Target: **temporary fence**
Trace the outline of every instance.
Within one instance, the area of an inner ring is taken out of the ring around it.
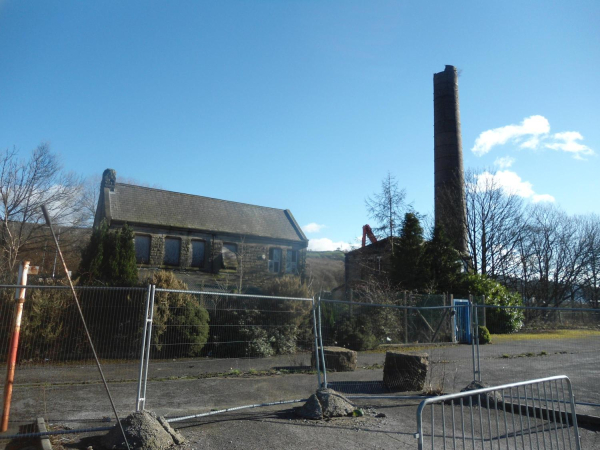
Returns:
[[[503,448],[524,449],[543,448],[577,450],[581,448],[571,384],[567,376],[555,376],[436,397],[421,401],[417,411],[417,437],[419,450],[427,449],[450,448]]]
[[[260,375],[281,372],[311,371],[311,356],[314,352],[313,299],[249,295],[216,292],[168,290],[155,288],[151,297],[155,305],[150,305],[145,336],[137,408],[142,409],[152,402],[152,396],[147,387],[149,380],[171,376],[188,379],[207,378],[217,375],[234,377],[246,374]],[[235,398],[223,399],[219,405],[202,403],[191,397],[187,402],[180,402],[178,408],[182,414],[197,409],[202,410],[217,406],[236,406]],[[257,393],[256,402],[266,400],[261,395],[269,396],[269,392]]]
[[[424,387],[425,391],[436,393],[459,386],[464,386],[473,380],[473,352],[471,346],[455,346],[461,336],[470,336],[470,323],[457,321],[457,316],[469,317],[470,304],[455,304],[450,296],[424,296],[408,295],[387,303],[366,303],[321,299],[318,306],[320,320],[319,337],[325,347],[343,347],[357,352],[357,371],[352,373],[341,373],[339,368],[328,366],[327,358],[322,357],[328,386],[347,394],[386,395],[395,392],[383,383],[383,370],[387,351],[399,351],[413,353],[427,352],[430,366]]]
[[[600,361],[600,310],[585,308],[513,307],[483,305],[475,305],[474,326],[485,326],[491,332],[491,344],[486,344],[480,339],[476,341],[476,348],[474,361],[477,368],[476,378],[489,384],[527,379],[543,374],[547,376],[565,374],[573,381],[576,403],[581,412],[593,407],[596,415],[600,404],[600,391],[594,381]],[[518,331],[512,333],[506,331]]]
[[[73,416],[88,417],[95,415],[94,405],[84,401],[86,394],[103,390],[89,345],[69,287],[61,286],[27,286],[22,318],[17,361],[10,416],[12,421],[32,421],[38,417],[57,414],[56,407],[66,398],[74,398],[73,392],[77,391],[82,400]],[[135,381],[138,376],[134,360],[139,360],[139,350],[142,339],[144,308],[147,302],[149,290],[145,288],[76,287],[76,291],[100,360],[106,367],[104,374],[109,382]],[[0,287],[0,370],[2,374],[6,373],[7,351],[13,328],[15,305],[15,291],[20,286],[4,285]],[[120,402],[135,403],[135,392],[119,394]],[[5,377],[1,376],[0,384],[4,389]]]
[[[486,305],[483,296],[461,300],[438,296],[401,296],[384,304],[364,303],[322,299],[318,303],[320,339],[325,347],[343,347],[357,352],[357,371],[346,373],[322,356],[328,386],[350,395],[403,395],[385,384],[383,373],[387,351],[427,354],[429,369],[422,391],[433,394],[460,390],[473,380],[482,381],[489,385],[520,381],[546,375],[568,375],[574,381],[576,402],[580,411],[600,407],[600,392],[593,381],[600,359],[597,349],[600,342],[600,310],[580,308],[501,307]],[[484,342],[483,326],[491,332],[491,346]]]
[[[279,297],[213,292],[148,288],[107,288],[75,287],[108,381],[113,382],[119,409],[126,410],[148,408],[166,410],[169,420],[261,405],[281,404],[306,398],[319,386],[325,385],[350,396],[402,396],[384,385],[382,377],[387,350],[429,354],[429,370],[423,392],[433,394],[458,391],[476,378],[493,385],[519,381],[549,374],[566,374],[574,380],[578,405],[600,405],[600,394],[592,380],[599,362],[595,347],[600,339],[597,310],[515,308],[508,312],[519,318],[523,313],[525,329],[510,335],[495,334],[502,308],[483,307],[484,298],[454,299],[450,296],[400,295],[381,303],[350,302],[325,299]],[[13,419],[24,421],[45,415],[50,404],[57,419],[88,419],[96,416],[97,405],[86,403],[86,391],[102,390],[90,352],[68,288],[60,286],[27,286],[14,397]],[[5,363],[17,286],[0,286],[0,364]],[[314,351],[329,345],[358,350],[357,371],[333,372],[321,350],[317,359]],[[168,380],[181,381],[171,395],[159,397],[153,383]],[[72,397],[76,389],[81,402],[75,410],[59,409],[62,397]],[[492,332],[492,346],[479,341],[478,325],[486,325]],[[212,391],[210,378],[219,377],[228,388],[218,394]],[[287,374],[277,379],[279,389],[273,389],[271,375]],[[182,390],[186,383],[193,384],[193,395]]]

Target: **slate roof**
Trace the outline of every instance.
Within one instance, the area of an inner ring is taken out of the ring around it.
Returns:
[[[278,209],[247,204],[132,185],[116,183],[113,191],[110,190],[107,215],[114,221],[126,222],[130,224],[159,226],[210,232],[219,232],[240,235],[248,235],[295,241],[308,241],[289,210]]]

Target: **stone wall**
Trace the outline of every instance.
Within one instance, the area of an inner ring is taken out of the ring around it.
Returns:
[[[150,236],[150,259],[149,264],[141,266],[143,273],[158,269],[174,270],[180,273],[185,273],[195,287],[202,285],[238,289],[241,278],[242,290],[250,288],[260,288],[269,280],[275,277],[290,275],[302,276],[305,265],[306,251],[306,243],[300,242],[293,242],[246,236],[238,236],[218,234],[210,234],[171,230],[158,230],[147,227],[141,227],[131,226],[135,234]],[[164,266],[165,237],[180,239],[180,254],[179,265],[173,266]],[[223,264],[223,244],[235,244],[237,248],[237,269],[224,269]],[[205,243],[203,268],[192,267],[192,240],[200,240]],[[281,249],[282,256],[279,273],[269,272],[269,252],[271,248]],[[297,271],[293,274],[286,273],[287,253],[288,249],[298,251]],[[111,224],[116,229],[120,224]]]

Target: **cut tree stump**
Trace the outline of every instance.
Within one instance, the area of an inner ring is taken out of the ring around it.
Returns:
[[[356,370],[357,362],[357,352],[340,347],[323,347],[325,360],[326,370],[329,371],[335,371],[339,372],[346,371],[352,371]],[[316,368],[315,357],[314,352],[311,358],[312,367]],[[323,361],[319,361],[320,364]]]
[[[418,354],[408,354],[406,353],[387,351],[385,360],[383,381],[385,386],[391,391],[422,391],[428,374],[429,362],[428,354],[424,353]]]

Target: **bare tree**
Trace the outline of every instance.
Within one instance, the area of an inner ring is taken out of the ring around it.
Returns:
[[[56,156],[50,152],[48,144],[41,144],[33,151],[27,160],[20,159],[17,150],[6,150],[0,153],[0,219],[1,223],[0,234],[0,268],[5,275],[12,274],[22,248],[45,240],[41,228],[44,223],[40,205],[46,204],[56,226],[76,226],[82,223],[81,205],[82,182],[76,175],[64,173]]]
[[[585,299],[592,307],[597,308],[600,306],[600,217],[596,215],[590,215],[584,218],[584,235],[586,252],[585,265],[582,274],[582,278],[583,294]]]
[[[535,297],[539,305],[545,306],[549,305],[559,306],[566,300],[574,299],[581,287],[580,282],[585,269],[588,254],[587,243],[584,231],[584,222],[581,217],[570,217],[565,213],[552,205],[544,205],[538,204],[529,208],[527,224],[520,245],[521,272],[520,277],[525,295],[530,298]]]
[[[404,189],[399,189],[396,178],[388,172],[386,178],[382,179],[381,192],[374,194],[373,197],[368,197],[365,201],[366,206],[369,217],[373,219],[377,222],[378,226],[373,229],[374,233],[379,237],[391,237],[397,235],[399,231],[404,217],[404,212],[409,208],[405,203],[406,194]]]
[[[495,180],[494,173],[484,170],[475,171],[471,170],[465,174],[465,191],[467,215],[467,228],[468,246],[473,268],[476,272],[488,275],[495,278],[500,277],[507,279],[513,276],[519,262],[517,249],[524,226],[522,199],[514,193],[508,192]]]

